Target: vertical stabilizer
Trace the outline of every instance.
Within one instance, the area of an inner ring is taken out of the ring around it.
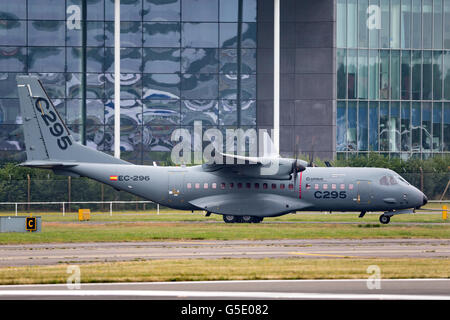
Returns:
[[[51,161],[105,163],[128,164],[128,162],[115,158],[109,155],[87,147],[76,142],[48,96],[44,88],[38,78],[34,76],[17,76],[17,81],[20,103],[20,108],[23,121],[23,128],[26,148],[27,162],[34,161]]]

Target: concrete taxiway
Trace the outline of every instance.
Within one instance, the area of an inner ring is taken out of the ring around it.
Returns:
[[[305,240],[298,239],[294,240],[228,241],[161,241],[139,242],[79,243],[6,245],[0,246],[0,267],[11,266],[53,265],[64,263],[84,263],[107,262],[157,259],[175,259],[198,258],[208,259],[221,258],[270,258],[291,257],[314,258],[450,258],[450,244],[449,240],[425,239],[373,239],[353,240],[329,239]]]
[[[355,280],[266,280],[232,281],[172,282],[83,284],[77,289],[69,289],[67,285],[24,285],[0,286],[0,299],[155,299],[284,299],[356,299],[373,300],[377,299],[394,300],[450,300],[450,279],[420,279],[380,280],[376,284],[373,279],[359,279]]]

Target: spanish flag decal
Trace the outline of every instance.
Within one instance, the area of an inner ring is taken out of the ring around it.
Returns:
[[[118,180],[118,176],[116,175],[112,175],[111,177],[110,175],[110,180],[113,181],[117,181]]]

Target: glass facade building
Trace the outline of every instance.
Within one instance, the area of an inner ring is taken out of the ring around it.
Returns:
[[[257,0],[121,0],[121,142],[122,158],[135,163],[147,163],[159,159],[166,159],[175,142],[171,141],[171,134],[177,128],[186,128],[192,131],[195,120],[201,120],[204,128],[256,127],[256,96]],[[22,128],[15,78],[17,74],[34,74],[39,76],[58,110],[74,133],[80,132],[81,110],[81,0],[0,0],[0,155],[2,159],[21,160],[25,158]],[[114,0],[87,0],[87,98],[86,117],[87,146],[112,154],[114,143]]]
[[[336,35],[337,121],[336,150],[339,157],[353,153],[379,152],[394,157],[408,158],[412,156],[426,158],[430,156],[450,152],[450,0],[337,0]]]
[[[282,155],[291,157],[298,153],[326,159],[376,152],[395,157],[426,157],[450,153],[450,0],[281,0],[280,77],[280,150]],[[229,129],[242,128],[271,129],[273,125],[273,0],[121,0],[121,158],[135,163],[149,164],[154,160],[169,159],[171,149],[177,142],[170,139],[176,128],[187,128],[194,136],[193,121],[202,120],[203,131],[209,128]],[[82,62],[81,0],[0,0],[0,159],[21,160],[25,159],[22,127],[15,80],[16,74],[34,74],[40,77],[53,101],[71,129],[78,135],[82,121]],[[114,0],[87,0],[86,126],[87,146],[113,154],[114,140]]]

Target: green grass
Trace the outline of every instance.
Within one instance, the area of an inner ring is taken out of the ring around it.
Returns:
[[[401,224],[397,225],[381,225],[377,222],[368,227],[367,224],[272,224],[265,223],[255,224],[196,223],[190,224],[175,222],[116,222],[106,223],[84,222],[63,223],[59,222],[43,222],[42,232],[36,233],[0,233],[0,244],[67,242],[77,242],[138,241],[194,239],[203,240],[254,240],[277,239],[317,239],[321,238],[336,239],[394,238],[427,238],[450,239],[450,224],[438,225],[434,224],[412,225]]]
[[[81,278],[81,283],[110,282],[176,281],[234,280],[285,279],[367,279],[370,275],[366,269],[371,265],[376,265],[380,267],[382,279],[411,278],[450,278],[449,259],[307,259],[295,258],[273,259],[265,259],[213,259],[209,260],[199,259],[165,260],[158,260],[108,263],[80,264]],[[0,284],[68,283],[67,265],[50,266],[12,267],[0,268]]]

